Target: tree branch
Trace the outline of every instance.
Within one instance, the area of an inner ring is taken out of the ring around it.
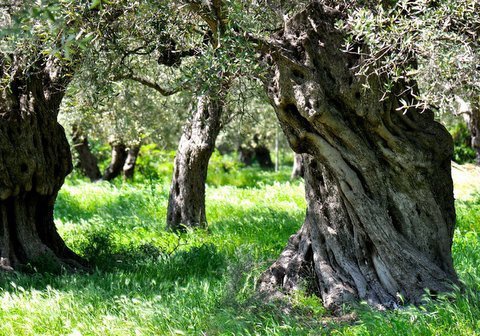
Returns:
[[[181,87],[178,87],[174,89],[169,90],[162,87],[157,83],[148,79],[131,73],[131,74],[124,75],[120,75],[116,76],[114,80],[118,81],[121,80],[132,80],[137,82],[143,85],[151,88],[155,90],[161,94],[163,96],[170,96],[175,94],[183,90],[185,88]]]

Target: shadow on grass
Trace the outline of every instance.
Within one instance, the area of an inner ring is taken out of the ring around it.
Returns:
[[[303,210],[293,211],[289,212],[271,208],[267,206],[258,206],[250,210],[243,210],[235,207],[228,204],[222,212],[229,216],[218,216],[215,220],[210,222],[209,228],[212,236],[217,237],[221,240],[221,244],[231,244],[236,246],[243,245],[252,245],[261,252],[257,257],[264,259],[280,256],[279,255],[286,245],[289,237],[296,232],[301,227],[305,215]]]
[[[190,232],[184,236],[186,244],[176,248],[162,248],[159,241],[139,241],[136,231],[122,225],[116,233],[116,240],[112,240],[105,228],[92,226],[91,231],[81,244],[76,245],[77,250],[96,265],[91,274],[80,273],[55,276],[48,274],[0,274],[0,287],[9,304],[15,300],[24,300],[28,305],[35,304],[31,296],[48,305],[50,297],[56,298],[54,304],[58,303],[59,319],[63,319],[65,310],[71,315],[85,315],[86,324],[102,323],[106,315],[113,316],[120,321],[129,320],[135,326],[148,324],[148,334],[173,334],[172,329],[178,329],[185,334],[284,335],[303,335],[328,333],[334,330],[340,334],[368,334],[369,330],[376,334],[389,334],[388,328],[394,328],[396,334],[438,334],[442,331],[449,331],[459,325],[467,332],[474,330],[480,317],[480,304],[478,286],[478,273],[467,281],[467,291],[450,300],[435,302],[424,311],[415,308],[387,313],[361,312],[355,325],[333,321],[331,326],[324,322],[325,313],[317,298],[292,298],[293,309],[285,313],[282,304],[268,304],[255,297],[255,283],[267,260],[278,257],[290,235],[296,232],[304,219],[304,210],[282,211],[264,203],[247,210],[231,205],[224,206],[210,223],[209,234],[202,230]],[[469,234],[459,234],[455,247],[456,262],[464,274],[471,273],[478,265],[478,233],[471,229]],[[168,239],[168,233],[159,230],[157,240]],[[119,231],[124,239],[118,240]]]
[[[104,227],[90,227],[81,240],[73,241],[76,252],[86,258],[93,266],[93,272],[68,274],[57,276],[48,273],[28,275],[17,273],[0,275],[0,286],[5,291],[16,291],[20,287],[42,291],[48,286],[60,291],[81,295],[88,295],[87,291],[99,291],[91,295],[101,295],[105,300],[120,295],[135,295],[145,297],[152,297],[198,281],[220,283],[224,282],[228,265],[234,264],[237,260],[236,251],[241,246],[256,247],[258,251],[251,251],[255,258],[254,263],[263,262],[269,258],[278,256],[285,245],[290,235],[298,229],[300,215],[271,209],[267,207],[257,207],[250,211],[228,211],[232,218],[220,218],[212,224],[210,234],[206,235],[205,231],[193,231],[186,236],[185,247],[163,249],[150,242],[139,242],[135,239],[135,231],[124,230],[124,241],[114,241]],[[71,203],[69,198],[63,197],[63,208],[75,206],[75,202]],[[158,231],[158,239],[169,236],[165,231]],[[88,221],[88,217],[83,211],[81,218]],[[245,268],[245,273],[252,271]]]
[[[91,272],[64,273],[60,275],[48,273],[40,273],[28,274],[15,272],[11,273],[0,273],[0,286],[3,292],[18,292],[18,288],[24,288],[20,291],[31,290],[44,290],[50,288],[61,291],[84,295],[89,291],[98,292],[91,294],[100,295],[105,299],[121,295],[132,295],[147,298],[172,290],[178,287],[187,286],[189,282],[206,280],[211,281],[218,281],[226,269],[226,257],[211,244],[206,244],[174,252],[170,256],[149,245],[141,246],[134,250],[114,251],[105,250],[100,254],[88,258],[93,266]]]
[[[141,192],[123,193],[108,198],[92,195],[91,199],[87,202],[83,202],[67,192],[60,192],[55,205],[55,218],[65,222],[69,222],[78,223],[82,221],[89,221],[95,219],[96,223],[106,227],[113,223],[117,229],[120,225],[125,225],[127,229],[136,226],[146,226],[161,219],[162,224],[165,212],[166,196],[159,193],[151,193],[147,190],[142,190]]]

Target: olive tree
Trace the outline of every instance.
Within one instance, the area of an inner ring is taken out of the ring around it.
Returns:
[[[94,11],[85,2],[49,4],[39,7],[35,2],[15,0],[0,5],[0,74],[1,80],[0,99],[0,265],[2,269],[20,268],[26,265],[47,266],[53,271],[65,265],[80,266],[81,259],[68,248],[57,232],[53,219],[53,209],[57,194],[72,166],[70,151],[64,130],[56,120],[64,94],[81,59],[82,52],[92,40],[87,32],[93,20],[106,22],[105,18]]]
[[[369,64],[365,75],[358,75],[358,69],[365,65],[368,49],[362,41],[356,41],[357,52],[350,52],[344,47],[349,35],[338,23],[347,19],[346,10],[328,7],[318,2],[314,2],[287,22],[283,30],[273,36],[264,48],[269,50],[268,59],[272,66],[268,89],[280,123],[293,149],[304,155],[306,197],[308,206],[305,221],[301,229],[291,237],[285,250],[260,280],[260,290],[277,294],[279,288],[289,292],[305,283],[317,292],[326,307],[335,309],[350,301],[363,300],[378,307],[394,307],[402,302],[419,303],[426,290],[436,293],[449,290],[458,280],[453,265],[451,249],[455,224],[455,213],[450,163],[453,151],[452,139],[444,127],[435,121],[433,111],[415,104],[404,104],[414,100],[417,93],[414,80],[400,77],[393,82],[388,73],[376,70],[377,63]]]

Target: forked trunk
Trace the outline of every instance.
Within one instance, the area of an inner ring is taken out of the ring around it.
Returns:
[[[73,125],[72,133],[73,147],[77,153],[78,157],[78,168],[80,168],[81,172],[86,176],[93,182],[101,179],[102,175],[98,167],[98,163],[97,159],[90,149],[88,138],[81,130],[81,128],[77,125]]]
[[[196,111],[191,120],[184,128],[175,159],[174,169],[169,198],[167,214],[167,225],[169,229],[178,230],[187,227],[206,227],[205,200],[205,186],[209,160],[215,148],[215,142],[221,128],[221,118],[223,110],[223,103],[220,97],[202,96],[198,99]]]
[[[120,141],[115,141],[110,142],[111,150],[111,161],[109,165],[105,171],[102,179],[108,181],[112,180],[121,174],[127,157],[127,152],[125,144]]]
[[[292,170],[291,178],[292,180],[305,177],[304,176],[304,162],[303,155],[301,154],[295,153],[294,156],[294,162]]]
[[[0,268],[9,270],[27,265],[40,269],[51,271],[59,271],[63,265],[77,265],[80,260],[65,244],[55,228],[53,214],[55,199],[65,177],[72,169],[70,149],[64,130],[57,120],[59,106],[70,77],[62,77],[63,71],[50,62],[48,66],[42,60],[28,68],[23,68],[19,59],[14,56],[12,67],[13,78],[8,88],[0,92],[0,258]]]
[[[141,146],[139,145],[133,145],[128,148],[127,152],[127,156],[123,167],[123,175],[126,180],[133,180],[134,176],[135,169],[136,163],[139,153]]]
[[[410,108],[406,111],[399,110],[401,100],[412,101],[409,89],[398,84],[382,103],[382,81],[373,75],[368,80],[371,90],[362,91],[362,80],[356,77],[353,70],[360,60],[358,56],[341,52],[345,36],[334,27],[341,14],[316,2],[287,23],[285,31],[275,38],[281,46],[280,51],[272,57],[275,68],[269,91],[282,127],[292,147],[296,152],[309,154],[305,167],[305,185],[308,208],[304,224],[298,233],[291,237],[286,249],[260,280],[260,290],[273,293],[295,289],[304,283],[321,297],[325,306],[334,309],[349,301],[365,300],[372,305],[382,307],[394,307],[402,302],[419,303],[427,289],[434,293],[448,291],[457,280],[453,266],[451,250],[455,221],[455,215],[450,163],[453,151],[452,139],[446,130],[434,120],[433,113]]]

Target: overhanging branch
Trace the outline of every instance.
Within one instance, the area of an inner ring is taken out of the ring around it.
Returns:
[[[115,77],[115,80],[131,80],[153,89],[160,93],[163,96],[170,96],[175,94],[183,90],[184,89],[183,87],[179,87],[172,89],[169,90],[164,88],[154,81],[134,74],[128,74],[126,75],[120,75]]]

